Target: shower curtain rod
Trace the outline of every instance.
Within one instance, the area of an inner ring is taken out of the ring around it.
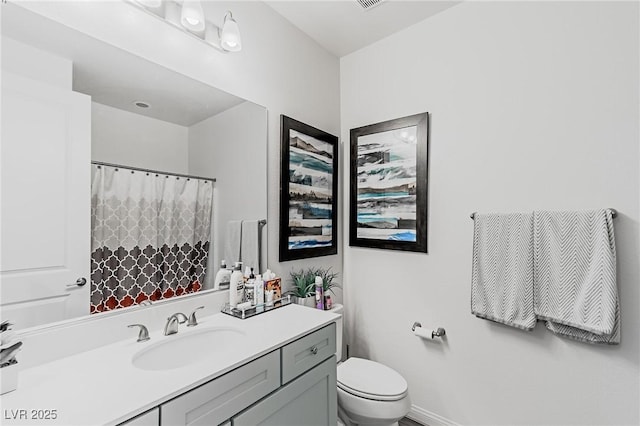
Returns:
[[[216,182],[215,178],[200,177],[200,176],[182,174],[166,172],[154,170],[135,167],[121,165],[110,163],[94,161],[91,161],[91,165],[92,164],[100,166],[104,166],[118,168],[149,173],[166,175],[186,178],[189,179],[196,179],[209,181]]]

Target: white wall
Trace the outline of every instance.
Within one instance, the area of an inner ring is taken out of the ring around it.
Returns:
[[[208,270],[213,272],[208,277],[214,277],[223,256],[227,224],[231,220],[258,220],[267,218],[267,190],[266,175],[267,137],[265,131],[267,127],[267,112],[265,108],[250,102],[245,102],[239,105],[189,127],[189,169],[191,174],[215,177],[214,224],[213,240],[214,248],[214,255]],[[230,266],[237,259],[225,259]]]
[[[638,2],[466,2],[341,59],[341,135],[346,142],[351,128],[425,111],[431,112],[429,192],[429,255],[345,247],[346,288],[345,295],[351,355],[366,356],[385,363],[402,373],[408,380],[417,417],[428,420],[430,413],[466,425],[639,424],[639,283],[639,82]],[[468,215],[475,211],[506,212],[594,208],[613,207],[620,212],[615,222],[622,317],[622,344],[609,347],[593,346],[556,337],[539,325],[531,334],[476,318],[470,312],[471,245],[473,224]],[[446,328],[447,336],[443,342],[419,340],[409,330],[414,321]]]
[[[40,81],[70,90],[72,89],[72,61],[35,48],[5,36],[0,36],[1,50],[2,70],[14,73],[29,78]]]
[[[188,173],[188,132],[189,128],[94,102],[92,102],[92,131],[91,150],[92,160],[149,169],[182,174]]]

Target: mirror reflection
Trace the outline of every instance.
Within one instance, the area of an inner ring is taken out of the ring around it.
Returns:
[[[188,294],[214,290],[216,273],[223,258],[228,264],[240,259],[224,259],[242,242],[229,239],[240,220],[250,225],[266,223],[266,160],[267,109],[167,69],[27,11],[13,4],[3,5],[2,26],[2,234],[1,275],[2,315],[21,329]],[[259,271],[266,259],[266,226],[256,226],[252,262]],[[41,27],[43,31],[29,32],[33,27]]]

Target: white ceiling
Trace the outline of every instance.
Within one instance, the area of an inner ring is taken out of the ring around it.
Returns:
[[[245,101],[245,100],[187,77],[95,39],[29,11],[12,3],[2,4],[2,34],[45,51],[70,59],[73,63],[73,90],[90,95],[94,102],[187,127],[228,109]],[[150,108],[142,109],[134,105],[135,100],[150,103]]]
[[[344,56],[436,14],[457,4],[462,1],[402,0],[387,0],[365,11],[355,0],[263,0],[267,4],[326,49],[338,57]]]

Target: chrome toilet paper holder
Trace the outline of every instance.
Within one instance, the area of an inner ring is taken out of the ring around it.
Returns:
[[[439,326],[436,330],[432,330],[432,338],[445,336],[446,332],[444,328],[440,327]],[[422,324],[419,322],[414,322],[414,323],[411,329],[413,333],[416,329],[418,327],[422,327]]]

